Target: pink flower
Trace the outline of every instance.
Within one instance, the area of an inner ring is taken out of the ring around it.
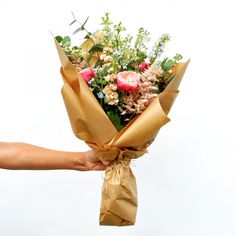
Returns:
[[[86,68],[81,71],[80,72],[81,75],[86,82],[88,82],[91,78],[95,78],[95,75],[93,70],[90,66],[89,68]]]
[[[135,73],[137,72],[129,71],[124,71],[117,74],[117,85],[119,89],[128,92],[132,92],[136,90],[138,86],[139,78],[139,74]]]
[[[145,61],[141,62],[141,64],[139,65],[139,69],[142,71],[146,70],[149,66],[149,63]]]

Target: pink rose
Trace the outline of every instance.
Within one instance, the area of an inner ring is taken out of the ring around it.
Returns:
[[[149,66],[149,63],[145,61],[141,62],[141,64],[139,65],[139,69],[142,71],[146,70]]]
[[[117,83],[118,89],[123,90],[121,91],[131,92],[135,91],[137,89],[139,80],[139,74],[135,73],[137,72],[129,71],[124,71],[117,74]]]
[[[95,75],[93,70],[90,66],[89,68],[86,68],[81,71],[80,72],[81,75],[86,82],[88,82],[91,78],[95,78]]]

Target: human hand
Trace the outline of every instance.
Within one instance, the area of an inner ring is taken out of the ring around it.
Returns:
[[[82,171],[95,170],[106,170],[106,169],[110,164],[110,162],[108,161],[101,161],[92,150],[90,150],[85,152],[84,152],[79,159],[74,162],[75,166],[75,169]]]

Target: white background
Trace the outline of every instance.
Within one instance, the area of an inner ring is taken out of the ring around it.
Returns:
[[[0,170],[0,236],[59,236],[120,235],[200,236],[236,236],[236,202],[235,117],[235,67],[236,59],[235,12],[234,1],[190,1],[186,0],[144,1],[116,1],[112,0],[76,1],[51,1],[9,0],[0,2],[0,140],[26,142],[54,149],[73,151],[87,150],[86,145],[73,136],[60,92],[62,81],[59,72],[60,63],[49,30],[56,34],[65,34],[73,31],[68,25],[72,20],[71,9],[82,22],[89,14],[88,28],[93,32],[99,27],[100,17],[107,9],[115,21],[123,21],[129,31],[134,32],[141,25],[149,30],[154,38],[165,32],[172,34],[172,41],[167,50],[172,55],[176,52],[183,54],[185,60],[192,59],[180,88],[181,92],[170,114],[172,121],[163,128],[149,150],[149,154],[137,160],[134,170],[138,182],[139,204],[136,226],[127,227],[102,227],[98,225],[99,208],[101,196],[102,176],[101,172],[53,171],[18,171]]]

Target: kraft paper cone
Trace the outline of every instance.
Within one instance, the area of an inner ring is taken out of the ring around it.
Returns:
[[[96,153],[100,159],[113,161],[113,163],[106,171],[105,177],[102,190],[102,196],[100,214],[100,225],[107,225],[122,226],[135,224],[137,205],[137,190],[135,178],[129,166],[130,160],[144,155],[147,151],[147,147],[153,142],[161,127],[170,121],[168,114],[178,94],[178,88],[189,62],[176,64],[176,75],[161,94],[150,104],[144,112],[129,122],[122,130],[118,132],[92,93],[83,79],[71,63],[60,46],[55,39],[55,42],[62,65],[61,72],[64,82],[62,89],[62,94],[73,131],[76,137],[86,142]],[[86,54],[92,46],[91,40],[87,40],[82,45]],[[96,44],[101,37],[101,32],[97,32],[95,35]],[[93,58],[95,62],[97,58]]]
[[[121,162],[112,166],[107,170],[106,175],[104,182],[102,191],[103,193],[103,199],[107,199],[101,202],[100,221],[100,225],[114,225],[119,226],[128,225],[132,225],[135,223],[137,204],[137,192],[136,181],[134,176],[128,164]],[[128,166],[122,166],[126,164]]]

